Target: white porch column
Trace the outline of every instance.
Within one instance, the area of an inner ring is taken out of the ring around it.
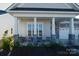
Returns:
[[[52,39],[56,39],[55,27],[55,18],[53,16],[52,21]]]
[[[18,18],[17,17],[13,17],[15,18],[13,24],[14,22],[13,27],[13,34],[16,35],[18,34]]]
[[[74,28],[74,18],[71,18],[70,21],[69,33],[69,45],[71,46],[75,44],[75,39]]]
[[[38,34],[37,33],[36,29],[37,19],[38,18],[34,17],[34,35]]]
[[[68,34],[74,34],[74,18],[71,18],[70,23],[70,27],[69,31],[70,33]]]
[[[18,35],[21,35],[21,20],[22,19],[18,18],[18,22],[17,26],[18,30],[16,31],[18,31]]]
[[[13,27],[14,25],[13,29],[14,39],[14,43],[15,45],[18,40],[19,35],[18,34],[18,18],[16,16],[14,20],[14,24]]]
[[[55,35],[55,18],[53,16],[52,21],[52,35]]]

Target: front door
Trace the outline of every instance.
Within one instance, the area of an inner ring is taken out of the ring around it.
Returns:
[[[34,24],[33,23],[29,23],[27,26],[28,35],[29,37],[33,37],[34,35]],[[43,24],[39,23],[38,22],[36,26],[37,34],[38,37],[42,37],[43,33]]]

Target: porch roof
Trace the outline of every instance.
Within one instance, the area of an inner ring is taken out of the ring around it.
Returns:
[[[62,9],[50,8],[15,8],[10,10],[19,11],[79,11],[79,10],[69,9]]]
[[[79,12],[79,5],[78,5],[75,3],[17,3],[15,4],[14,4],[7,8],[7,10],[12,11],[64,11],[75,12]]]

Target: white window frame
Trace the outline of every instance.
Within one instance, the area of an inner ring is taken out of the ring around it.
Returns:
[[[44,26],[43,28],[44,24],[41,22],[37,22],[37,24],[42,24],[42,37],[43,35],[44,30],[43,32],[43,30]],[[26,26],[27,30],[27,37],[28,35],[28,24],[34,24],[34,22],[27,22],[27,28]],[[38,28],[38,32],[37,36],[40,37],[39,34],[39,26]],[[33,34],[33,33],[34,32],[30,33]],[[34,36],[32,35],[31,35],[32,37]],[[32,32],[32,29],[31,30]]]

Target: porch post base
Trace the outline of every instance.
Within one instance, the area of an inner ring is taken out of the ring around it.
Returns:
[[[56,42],[56,35],[52,35],[51,39],[53,41],[51,42]]]
[[[75,42],[75,34],[69,34],[69,40],[68,45],[70,46],[74,46]]]

